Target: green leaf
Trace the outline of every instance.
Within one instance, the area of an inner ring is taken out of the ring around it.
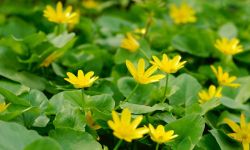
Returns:
[[[221,104],[227,107],[232,109],[236,109],[248,111],[250,110],[250,106],[242,104],[230,98],[226,97],[222,97],[221,100]]]
[[[24,55],[27,54],[27,50],[23,44],[22,41],[20,41],[13,38],[15,37],[7,37],[0,39],[0,44],[1,46],[5,46],[10,48],[10,51],[12,51],[16,54],[20,55]]]
[[[49,121],[49,119],[45,114],[45,110],[47,109],[48,101],[47,97],[40,91],[35,89],[28,92],[29,93],[24,93],[21,97],[30,103],[32,107],[31,109],[27,111],[22,115],[26,116],[22,118],[25,120],[23,120],[28,127],[34,126],[41,127],[45,127]]]
[[[226,124],[225,123],[224,119],[227,118],[233,120],[235,122],[236,122],[240,123],[240,119],[239,115],[234,114],[227,111],[223,111],[220,115],[217,121],[217,126],[218,126],[222,124]]]
[[[102,95],[88,96],[85,98],[85,104],[84,108],[87,109],[98,109],[99,111],[106,112],[111,112],[113,109],[115,105],[115,101],[114,100],[110,94],[100,94]]]
[[[162,104],[163,103],[156,104],[152,106],[150,106],[142,105],[129,103],[125,102],[127,103],[123,103],[119,106],[123,109],[125,108],[129,108],[130,111],[135,114],[144,114],[152,112],[159,110],[162,111],[167,110],[168,112],[171,108],[171,106],[168,106],[170,105],[164,103]]]
[[[2,76],[9,79],[20,83],[31,88],[40,89],[40,90],[44,90],[47,84],[47,80],[44,78],[36,75],[32,73],[27,71],[23,71],[25,67],[25,66],[19,63],[17,59],[17,55],[9,49],[4,47],[0,47],[0,62],[1,60],[0,67],[0,76]]]
[[[203,136],[202,137],[201,139],[197,145],[197,147],[198,147],[203,150],[220,150],[220,148],[217,142],[214,137],[210,134],[207,134]]]
[[[53,122],[54,126],[57,128],[69,128],[73,129],[77,131],[85,131],[85,124],[86,126],[85,115],[83,111],[82,111],[78,108],[73,107],[69,105],[65,106],[57,113],[57,114]]]
[[[47,107],[48,103],[48,100],[44,93],[38,90],[34,89],[31,90],[27,93],[23,93],[25,94],[21,95],[21,99],[22,98],[28,101],[31,105],[35,107],[38,107],[42,110],[40,111],[45,111]]]
[[[191,145],[190,144],[189,140],[185,140],[183,139],[190,138],[191,144],[192,145],[191,148],[193,148],[198,142],[202,136],[203,130],[204,132],[205,123],[204,119],[201,116],[197,115],[189,115],[172,122],[171,122],[165,126],[167,130],[174,130],[175,134],[179,135],[178,136],[173,142],[175,146],[177,146],[181,143],[183,142],[187,144],[187,145]],[[190,128],[191,126],[192,128],[192,129]]]
[[[51,137],[55,139],[61,146],[64,150],[76,150],[81,149],[98,150],[102,150],[102,148],[101,146],[92,136],[85,132],[81,132],[68,129],[56,129],[58,130],[51,131],[49,135]]]
[[[245,76],[247,77],[238,78],[237,83],[240,83],[240,85],[238,93],[235,98],[235,101],[240,103],[244,103],[248,101],[250,97],[250,76]]]
[[[24,127],[23,126],[16,123],[12,123],[0,121],[0,149],[5,150],[22,150],[28,145],[34,141],[41,138],[41,136],[37,134],[38,133],[32,130],[28,130]]]
[[[54,47],[58,48],[62,48],[70,41],[75,37],[75,33],[71,33],[63,32],[62,34],[58,35],[52,34],[48,35],[48,39],[51,44],[53,44]]]
[[[112,56],[105,51],[92,44],[87,44],[85,45],[81,45],[76,49],[73,51],[67,51],[67,53],[60,59],[63,65],[68,67],[71,68],[82,68],[82,70],[90,71],[90,70],[95,72],[95,74],[103,73],[102,70],[104,63],[111,65],[110,63],[112,62]]]
[[[224,24],[219,28],[218,33],[220,36],[220,37],[224,37],[230,39],[237,37],[237,28],[234,23],[230,22]]]
[[[203,115],[209,111],[215,108],[220,105],[220,101],[216,98],[212,99],[202,104],[201,105],[202,111],[201,115]]]
[[[31,124],[35,127],[46,127],[46,126],[50,120],[46,115],[41,115],[39,116],[35,119],[33,124]]]
[[[155,117],[153,118],[160,120],[165,121],[163,122],[169,123],[175,121],[176,119],[173,115],[172,113],[168,112],[158,112],[152,116]]]
[[[61,111],[62,108],[66,105],[70,105],[75,107],[79,107],[79,108],[83,106],[83,103],[82,94],[81,90],[74,90],[72,91],[64,91],[54,95],[49,101],[49,105],[47,111],[48,113],[55,114]]]
[[[213,129],[214,130],[210,130],[210,132],[216,140],[219,145],[221,150],[241,150],[241,147],[239,143],[233,140],[224,134],[224,133],[219,130]]]
[[[113,16],[104,15],[100,17],[99,17],[97,21],[97,25],[100,26],[101,33],[105,35],[109,35],[116,32],[120,32],[123,28],[132,30],[131,29],[133,25],[133,24],[121,18]]]
[[[206,39],[208,39],[209,35],[208,33],[204,33],[200,31],[199,33],[199,31],[194,33],[192,32],[188,32],[180,34],[177,34],[177,35],[173,37],[172,42],[172,46],[176,49],[182,52],[185,52],[196,56],[203,57],[207,57],[209,56],[209,52],[207,49],[207,43],[204,41],[199,39],[201,39],[201,38],[205,40]]]
[[[114,108],[115,104],[115,102],[111,95],[109,94],[100,94],[102,95],[98,95],[85,97],[86,103],[85,107],[83,107],[87,110],[91,110],[92,112],[92,116],[94,120],[101,120],[106,122],[109,118],[110,120],[111,112]]]
[[[11,17],[7,19],[9,20],[8,21],[7,23],[4,27],[4,29],[0,35],[8,36],[11,35],[17,38],[22,38],[34,33],[36,29],[35,28],[32,24],[28,23],[21,19],[16,17]],[[28,29],[29,30],[24,30],[24,29]]]
[[[30,90],[30,88],[26,86],[16,83],[8,81],[3,80],[1,81],[0,82],[0,87],[1,87],[15,94],[15,95],[19,95]]]
[[[72,91],[65,91],[57,94],[53,96],[50,100],[50,105],[48,109],[49,112],[54,114],[55,113],[60,112],[61,109],[67,105],[70,105],[77,108],[94,109],[94,108],[98,109],[103,112],[108,111],[110,112],[114,107],[114,101],[111,95],[109,94],[93,95],[95,96],[84,95],[84,99],[83,99],[81,90],[74,90]]]
[[[83,130],[85,124],[83,118],[82,118],[80,113],[76,116],[74,116],[74,110],[78,111],[83,109],[92,111],[94,121],[95,120],[98,119],[107,121],[106,120],[110,119],[111,111],[113,110],[115,103],[111,95],[109,94],[93,95],[95,96],[84,95],[84,99],[82,98],[82,94],[81,90],[76,90],[72,91],[66,91],[59,93],[55,95],[50,99],[50,103],[48,107],[47,112],[49,114],[55,114],[60,113],[60,116],[58,116],[56,121],[56,125],[61,127],[64,126],[70,127],[79,130]],[[74,120],[75,117],[80,118],[83,122],[75,121]],[[70,105],[71,110],[66,110],[64,109],[69,108]],[[72,121],[67,123],[67,119]],[[66,111],[60,112],[63,110],[65,110]],[[64,113],[69,113],[67,115]],[[64,114],[65,116],[63,117],[62,117]]]
[[[61,146],[53,139],[48,137],[44,137],[46,138],[43,138],[36,140],[30,144],[26,146],[24,150],[62,150]]]
[[[38,33],[35,33],[26,37],[23,42],[28,45],[28,47],[32,49],[34,48],[46,40],[47,40],[46,34],[43,32],[39,31]]]
[[[244,51],[238,54],[236,54],[234,58],[235,58],[240,61],[243,62],[248,63],[249,65],[250,61],[250,58],[249,60],[250,54],[250,50],[245,50],[247,51]]]
[[[185,109],[185,114],[189,115],[190,114],[197,114],[202,115],[202,110],[203,112],[201,105],[197,103],[193,104],[189,106],[188,105]]]
[[[8,101],[12,103],[13,104],[15,104],[25,106],[30,106],[30,104],[24,99],[17,97],[16,95],[5,89],[0,87],[0,94],[2,94],[7,100]]]
[[[176,149],[177,150],[192,150],[194,146],[192,143],[191,139],[189,138],[191,137],[186,137],[188,138],[184,138],[178,145]]]
[[[198,100],[198,93],[201,89],[201,86],[197,80],[193,77],[187,74],[180,74],[182,75],[178,76],[172,84],[178,86],[176,87],[180,87],[179,88],[174,94],[169,97],[169,101],[171,105],[183,105],[183,104],[187,106],[197,102]]]

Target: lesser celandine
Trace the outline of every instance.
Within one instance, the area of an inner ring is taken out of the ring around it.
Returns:
[[[75,12],[72,12],[72,6],[67,6],[66,10],[64,12],[62,2],[59,1],[56,6],[56,9],[55,9],[51,6],[50,5],[46,6],[46,9],[44,11],[44,15],[49,21],[57,23],[68,24],[76,24],[78,22],[79,18],[79,14]]]
[[[5,111],[8,107],[10,104],[11,103],[6,104],[5,102],[1,102],[0,105],[0,113]]]
[[[73,73],[69,72],[67,72],[67,74],[68,78],[64,78],[65,80],[69,82],[76,88],[84,88],[89,87],[100,77],[94,76],[94,72],[92,71],[88,72],[85,76],[84,73],[82,70],[78,70],[78,73],[76,77]]]
[[[240,86],[241,85],[237,83],[233,83],[237,78],[234,76],[230,76],[228,72],[223,72],[223,70],[221,66],[220,67],[219,65],[217,70],[214,66],[211,65],[211,68],[216,77],[218,82],[220,86],[226,86],[233,87],[235,88]]]
[[[199,99],[199,103],[201,103],[201,104],[206,102],[214,98],[218,98],[222,97],[221,90],[222,92],[222,87],[215,88],[217,87],[213,85],[210,85],[208,90],[206,91],[207,90],[202,90],[198,93]]]
[[[179,135],[174,134],[174,130],[165,131],[165,129],[163,125],[159,125],[155,128],[154,129],[153,125],[149,124],[149,134],[152,140],[157,143],[156,148],[156,150],[158,150],[159,146],[159,144],[162,144],[170,141],[178,136]]]
[[[250,138],[250,123],[246,123],[245,119],[245,115],[243,114],[241,114],[240,121],[240,126],[230,119],[226,118],[225,120],[224,118],[224,122],[228,124],[234,132],[232,133],[230,133],[227,135],[234,139],[242,143],[243,147],[243,150],[249,150]]]
[[[127,108],[126,108],[122,110],[121,116],[120,118],[118,114],[116,111],[112,111],[112,116],[113,120],[109,120],[108,123],[109,127],[113,130],[114,137],[115,136],[121,140],[119,141],[114,149],[118,149],[119,145],[121,144],[122,140],[124,140],[128,142],[131,142],[132,140],[142,138],[144,134],[148,133],[149,129],[146,127],[142,127],[138,128],[138,127],[141,122],[143,118],[143,116],[142,115],[138,116],[131,122],[131,113],[129,109]]]
[[[166,94],[168,83],[168,74],[175,73],[180,69],[184,67],[184,64],[187,62],[185,61],[180,62],[181,58],[182,57],[178,55],[176,56],[172,59],[171,59],[166,55],[168,54],[164,54],[162,55],[162,59],[161,61],[158,57],[154,56],[153,57],[153,61],[150,61],[151,63],[152,64],[158,68],[162,71],[166,73],[166,81],[164,93],[163,97],[162,102],[164,102],[166,98]]]
[[[170,7],[170,16],[175,24],[183,24],[196,22],[195,10],[190,6],[186,3],[181,3],[180,7],[175,4],[171,4]]]
[[[224,37],[225,38],[217,39],[215,43],[215,47],[221,52],[226,55],[234,55],[243,51],[243,48],[241,44],[240,46],[240,41],[236,38],[229,39]]]

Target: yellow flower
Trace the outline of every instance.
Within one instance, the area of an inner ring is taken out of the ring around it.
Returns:
[[[138,28],[134,30],[134,32],[139,34],[144,35],[146,32],[146,28]]]
[[[47,67],[58,58],[61,57],[64,53],[61,51],[56,51],[54,52],[44,59],[42,63],[41,62],[40,67]]]
[[[151,139],[155,142],[160,144],[168,142],[173,139],[177,137],[179,135],[174,135],[174,131],[172,130],[170,130],[166,132],[163,125],[158,125],[156,129],[154,129],[154,128],[150,123],[149,125],[149,132]]]
[[[91,111],[87,111],[86,116],[86,121],[87,123],[92,129],[97,130],[101,128],[101,126],[95,123],[95,121],[93,119]]]
[[[94,0],[83,0],[83,2],[82,3],[85,8],[90,9],[94,9],[98,7],[99,3]]]
[[[155,61],[151,61],[152,64],[156,66],[161,70],[167,73],[174,73],[178,71],[179,69],[183,68],[185,63],[187,62],[185,61],[180,62],[181,58],[182,57],[178,55],[173,58],[172,60],[168,58],[169,57],[165,54],[164,53],[161,61],[157,58],[159,57],[153,56],[153,60]]]
[[[138,49],[140,45],[138,41],[135,39],[131,33],[127,33],[125,38],[121,41],[121,43],[120,47],[128,50],[131,52],[136,52]]]
[[[199,97],[200,98],[199,103],[204,103],[212,99],[213,98],[218,98],[222,97],[221,91],[222,89],[223,88],[219,87],[216,89],[217,88],[213,85],[210,85],[208,91],[203,90],[198,93]]]
[[[142,84],[146,84],[159,81],[161,79],[165,77],[165,75],[159,74],[151,76],[157,69],[157,66],[152,66],[148,69],[145,72],[144,68],[145,70],[145,64],[144,59],[140,58],[142,59],[139,59],[137,70],[135,67],[129,60],[126,60],[126,65],[129,71],[133,77],[138,83]]]
[[[230,40],[226,38],[221,38],[223,39],[217,39],[215,45],[216,48],[223,53],[227,55],[234,55],[243,51],[243,49],[242,45],[239,44],[239,40],[236,38],[234,38]]]
[[[183,3],[178,7],[174,4],[173,3],[170,7],[170,16],[173,20],[175,24],[180,24],[191,23],[196,21],[195,13],[194,9],[185,3]]]
[[[57,3],[56,10],[51,6],[46,6],[46,9],[44,11],[44,15],[49,21],[57,23],[61,23],[65,24],[63,23],[70,24],[76,24],[78,22],[79,14],[75,12],[72,13],[71,10],[72,12],[72,6],[68,6],[65,11],[63,11],[63,7],[61,2],[60,1]]]
[[[92,71],[88,72],[84,77],[84,74],[82,70],[78,70],[78,76],[76,76],[70,72],[67,72],[67,74],[68,78],[64,78],[64,79],[72,84],[74,84],[72,85],[76,88],[82,88],[89,87],[100,77],[94,76],[93,78],[94,72]]]
[[[0,104],[0,113],[5,111],[10,104],[9,102],[6,106],[6,104],[7,103],[3,102],[1,103]]]
[[[224,119],[224,122],[227,123],[234,132],[235,133],[231,133],[227,135],[234,139],[242,143],[243,147],[243,150],[249,150],[250,138],[250,123],[246,123],[244,114],[241,114],[240,121],[240,126],[236,124],[236,123],[229,119],[228,118]]]
[[[134,139],[138,139],[143,137],[144,134],[148,133],[148,128],[146,127],[137,128],[143,118],[143,116],[140,116],[136,117],[131,123],[131,113],[129,109],[127,108],[125,108],[122,112],[121,114],[121,118],[120,119],[116,111],[112,111],[112,116],[113,120],[114,121],[110,120],[108,122],[109,127],[113,130],[113,134],[118,138],[120,139],[124,139],[125,141],[130,142]]]
[[[231,83],[237,79],[235,76],[232,76],[230,77],[228,72],[223,72],[223,70],[221,66],[218,67],[218,70],[215,70],[217,69],[213,66],[211,66],[211,68],[217,79],[219,83],[219,85],[224,86],[235,87],[235,88],[240,86],[240,84],[235,83]]]

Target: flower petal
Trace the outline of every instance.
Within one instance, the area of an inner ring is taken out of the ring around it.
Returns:
[[[139,116],[138,116],[132,121],[131,126],[133,129],[136,129],[138,125],[139,125],[143,118],[143,116],[141,115]]]
[[[246,128],[246,126],[245,115],[242,113],[240,117],[240,125],[242,129]]]
[[[121,124],[129,125],[131,120],[131,113],[129,109],[127,108],[123,109],[123,110],[121,114]]]
[[[120,123],[120,119],[116,111],[112,111],[112,117],[115,124],[119,124]]]
[[[145,62],[144,59],[140,58],[142,59],[139,59],[138,65],[138,69],[137,69],[139,77],[140,75],[141,77],[144,73],[145,66]]]
[[[78,79],[80,80],[85,78],[84,75],[83,71],[82,70],[78,70]]]
[[[146,71],[144,75],[145,77],[149,77],[150,76],[157,70],[157,66],[154,65],[152,66],[148,69]]]
[[[90,79],[94,74],[94,73],[95,72],[92,71],[88,72],[85,76],[86,79]]]
[[[136,77],[137,73],[137,71],[135,67],[132,63],[131,61],[127,60],[126,61],[126,65],[129,71],[133,77]]]
[[[240,130],[240,126],[236,124],[236,123],[231,120],[227,118],[223,120],[225,121],[224,122],[228,124],[234,132],[238,132]]]

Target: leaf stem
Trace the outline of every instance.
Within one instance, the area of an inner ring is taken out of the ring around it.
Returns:
[[[118,150],[118,149],[122,142],[122,139],[120,139],[117,143],[113,150]]]
[[[147,17],[146,29],[145,27],[146,31],[145,34],[142,36],[145,38],[147,36],[149,29],[153,22],[153,18],[154,14],[153,12],[150,12],[148,18]]]
[[[161,102],[161,103],[165,103],[164,102],[166,98],[166,95],[168,83],[168,72],[166,75],[166,79],[164,92],[162,101]]]

